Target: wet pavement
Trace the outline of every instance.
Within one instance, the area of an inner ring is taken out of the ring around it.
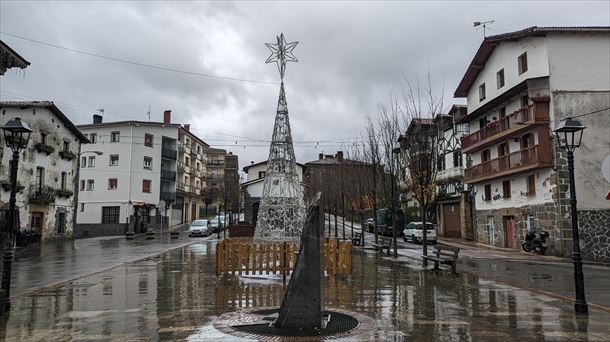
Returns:
[[[134,240],[127,240],[123,237],[109,237],[73,240],[69,241],[53,241],[18,249],[15,255],[15,260],[13,264],[11,295],[16,296],[40,288],[92,273],[101,271],[153,255],[193,242],[189,240],[185,233],[181,233],[181,238],[176,240],[170,239],[169,232],[162,234],[157,234],[155,239],[149,240],[142,234],[137,236]],[[187,228],[179,228],[183,230]]]
[[[457,243],[453,240],[441,241],[461,248],[459,255],[457,269],[459,273],[465,272],[470,273],[479,277],[526,289],[539,291],[542,295],[551,295],[568,300],[573,300],[575,291],[574,287],[573,266],[571,259],[551,256],[540,256],[515,250],[495,250]],[[586,300],[589,304],[596,305],[610,312],[610,265],[592,264],[583,264]],[[405,242],[401,236],[398,240],[398,253],[418,261],[421,266],[422,245]],[[365,233],[365,247],[371,247],[370,243],[374,242],[374,233]],[[346,238],[351,239],[351,222],[346,221]],[[338,236],[342,239],[342,224],[340,218],[338,224]],[[330,221],[331,231],[334,237],[334,219]],[[360,231],[360,224],[354,224],[354,231]],[[428,246],[429,255],[434,250],[434,246]]]
[[[192,239],[195,243],[147,259],[129,263],[66,283],[41,290],[16,298],[8,320],[0,321],[0,340],[13,341],[98,341],[219,340],[235,341],[235,337],[222,334],[212,327],[213,320],[223,313],[246,308],[279,306],[285,289],[281,283],[226,276],[216,277],[214,268],[215,241],[207,239]],[[324,281],[325,306],[353,311],[370,316],[375,320],[375,327],[364,336],[363,340],[470,341],[496,341],[505,340],[550,341],[572,340],[587,341],[608,341],[610,314],[593,309],[588,316],[575,316],[571,303],[481,278],[468,273],[453,275],[445,271],[422,270],[418,261],[402,255],[396,261],[369,250],[356,250],[353,254],[353,275],[348,277],[327,277]]]

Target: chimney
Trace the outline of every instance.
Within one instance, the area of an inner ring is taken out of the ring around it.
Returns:
[[[190,131],[190,124],[184,124],[184,128],[186,131]]]
[[[322,160],[324,157],[323,153],[319,153],[319,160]]]
[[[343,160],[343,151],[337,151],[337,160],[340,162],[344,161]]]
[[[165,110],[163,114],[163,123],[166,124],[170,124],[171,122],[171,110]]]
[[[254,161],[251,161],[251,164],[254,164]]]
[[[102,122],[102,116],[97,114],[94,114],[93,117],[93,124],[101,124]]]

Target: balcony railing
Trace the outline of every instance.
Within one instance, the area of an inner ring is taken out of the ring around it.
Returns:
[[[175,148],[167,147],[163,146],[165,147],[162,147],[162,158],[173,159],[173,160],[177,159],[177,152]]]
[[[162,169],[161,170],[161,177],[162,179],[175,180],[176,178],[176,172],[172,170]]]
[[[165,201],[175,201],[176,195],[176,193],[172,191],[161,191],[160,194],[160,199],[161,199]]]
[[[225,164],[224,160],[217,160],[210,159],[206,160],[206,165],[211,166],[224,166]]]
[[[46,186],[39,187],[37,186],[30,186],[29,199],[29,204],[38,204],[47,205],[55,202],[56,190],[50,187]]]
[[[549,121],[548,110],[548,103],[541,102],[534,105],[530,105],[522,108],[499,119],[488,124],[479,130],[472,133],[461,138],[461,143],[462,151],[466,152],[471,151],[478,147],[483,147],[486,142],[490,142],[494,136],[503,136],[512,131],[516,131],[531,124],[538,123],[546,123]]]
[[[550,166],[550,155],[548,148],[537,145],[532,147],[523,149],[470,167],[464,170],[464,181],[468,183],[472,183],[506,175],[518,172],[522,172],[537,166],[544,167]]]
[[[204,180],[207,181],[221,181],[222,179],[223,178],[219,175],[213,174],[207,174],[204,176]]]

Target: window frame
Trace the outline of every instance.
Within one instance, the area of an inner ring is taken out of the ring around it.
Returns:
[[[511,198],[511,182],[510,180],[506,180],[502,182],[503,192],[503,198],[507,199],[510,198]]]
[[[87,180],[86,189],[88,191],[93,191],[94,189],[95,184],[93,179],[89,179]]]
[[[152,170],[153,166],[152,168],[153,162],[153,158],[148,156],[144,156],[143,159],[143,168],[147,170]],[[146,165],[148,160],[150,162],[148,166]]]
[[[534,175],[528,175],[526,178],[527,196],[535,196],[536,194],[536,176]]]
[[[120,142],[120,131],[112,131],[110,134],[110,142],[113,143]]]
[[[152,180],[148,179],[143,179],[142,182],[142,192],[145,193],[151,193],[152,184]],[[148,186],[146,186],[147,183]],[[147,188],[148,187],[148,190]],[[149,191],[146,191],[147,190]]]
[[[108,190],[117,190],[118,188],[118,178],[108,178]],[[114,187],[112,187],[112,183],[114,182]]]
[[[91,144],[93,144],[97,143],[97,133],[90,133],[89,136],[89,140]]]
[[[504,68],[502,68],[496,73],[497,89],[500,89],[505,86],[505,81]]]
[[[88,159],[88,166],[86,167],[90,168],[94,168],[95,166],[95,160],[96,160],[95,156],[89,156]]]
[[[120,206],[103,206],[102,209],[102,218],[101,223],[104,224],[118,224],[120,221]]]
[[[528,64],[527,55],[527,51],[525,51],[525,52],[518,56],[518,70],[520,76],[528,71]]]
[[[109,156],[109,166],[118,166],[119,164],[119,158],[120,160],[119,154],[114,154]],[[113,164],[113,157],[116,157],[116,163]]]
[[[485,100],[486,98],[486,86],[484,81],[483,83],[479,85],[479,101],[481,102]]]
[[[147,133],[145,133],[144,138],[144,146],[149,147],[154,147],[154,135]]]
[[[492,197],[492,193],[491,184],[487,184],[485,185],[484,186],[484,201],[491,201]]]

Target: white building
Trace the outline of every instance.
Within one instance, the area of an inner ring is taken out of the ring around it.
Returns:
[[[28,124],[32,130],[28,146],[20,155],[17,180],[18,190],[16,201],[19,212],[19,228],[38,235],[44,240],[59,238],[72,238],[76,213],[74,209],[77,194],[74,183],[78,176],[77,158],[81,149],[81,144],[85,144],[89,141],[68,118],[51,101],[2,101],[0,105],[0,126],[15,118],[19,118]],[[10,195],[10,161],[12,157],[12,151],[6,148],[3,135],[0,139],[0,207],[7,208]]]
[[[243,168],[243,171],[247,174],[246,182],[241,184],[244,200],[244,220],[255,225],[258,214],[258,210],[262,196],[264,180],[267,168],[267,160],[257,163],[251,162],[251,164]],[[305,186],[303,183],[303,173],[304,165],[296,162],[296,170],[304,192]]]
[[[464,174],[465,182],[471,184],[475,195],[477,236],[478,242],[518,249],[529,227],[548,231],[551,235],[551,251],[558,255],[568,254],[571,249],[571,235],[568,178],[565,155],[557,146],[551,131],[562,119],[606,108],[604,112],[577,118],[587,127],[581,148],[576,151],[576,181],[583,255],[588,259],[610,260],[609,241],[610,202],[603,198],[610,186],[602,177],[601,164],[608,155],[610,118],[608,111],[610,97],[610,27],[532,27],[525,30],[486,37],[479,48],[455,92],[455,97],[467,97],[467,114],[458,123],[469,123],[471,133],[462,139],[462,150],[467,156],[467,167]]]
[[[90,237],[104,235],[121,235],[129,230],[139,234],[150,227],[159,227],[162,215],[166,226],[171,220],[171,211],[158,207],[162,199],[168,208],[176,197],[176,175],[177,141],[180,125],[167,122],[125,121],[103,123],[100,115],[94,115],[93,123],[78,126],[91,142],[83,151],[80,161],[80,172],[77,237]]]

